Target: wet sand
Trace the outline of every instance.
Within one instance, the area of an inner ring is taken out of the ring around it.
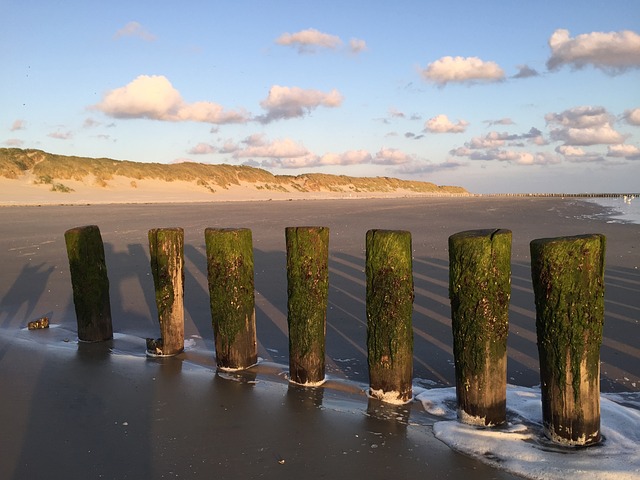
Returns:
[[[433,437],[430,425],[435,421],[416,403],[396,410],[368,400],[361,391],[367,384],[364,302],[364,236],[370,228],[406,229],[412,232],[416,295],[414,311],[414,384],[430,387],[451,385],[454,378],[448,295],[448,236],[459,231],[478,228],[507,228],[513,231],[512,280],[508,375],[510,384],[529,386],[539,384],[535,335],[535,316],[529,266],[529,241],[536,238],[599,232],[607,236],[605,331],[602,352],[602,391],[640,391],[640,225],[608,223],[601,207],[574,199],[546,198],[478,198],[474,197],[190,204],[0,207],[0,249],[3,267],[0,282],[0,417],[4,432],[0,438],[0,478],[269,478],[329,477],[407,478],[428,473],[438,478],[514,478],[454,452]],[[263,365],[233,379],[215,374],[204,248],[205,227],[251,227],[254,243],[258,343]],[[330,226],[330,287],[327,335],[327,372],[331,380],[324,389],[300,389],[287,386],[286,285],[284,227],[306,225]],[[63,233],[70,227],[96,223],[101,229],[106,251],[115,339],[100,345],[78,344]],[[144,338],[158,336],[146,233],[151,228],[173,226],[185,228],[185,329],[187,351],[175,358],[157,360],[144,357]],[[44,331],[26,331],[26,322],[47,314],[54,327]]]

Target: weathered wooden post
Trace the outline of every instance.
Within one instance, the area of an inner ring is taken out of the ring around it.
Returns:
[[[87,342],[97,342],[111,339],[113,335],[109,291],[109,283],[105,260],[104,247],[98,226],[92,225],[73,228],[65,232],[65,240],[69,262],[75,310],[77,319],[78,333],[79,340]]]
[[[290,381],[302,385],[318,385],[325,381],[325,349],[326,317],[328,297],[328,257],[329,229],[325,227],[287,227],[285,230],[287,265],[288,300],[289,353]]]
[[[257,344],[255,323],[254,264],[251,230],[245,228],[233,229],[206,228],[205,234],[210,302],[215,344],[217,365],[220,370],[237,370],[250,367],[257,362]]]
[[[508,332],[508,313],[511,290],[511,231],[502,229],[486,229],[460,232],[449,237],[449,293],[451,309],[458,418],[464,423],[487,426],[499,425],[506,421],[507,340]]]
[[[533,286],[535,295],[537,339],[540,363],[543,424],[545,435],[556,443],[573,446],[585,446],[600,442],[600,351],[604,320],[604,262],[606,241],[604,235],[593,234],[568,237],[537,239],[530,242]]]
[[[413,282],[411,233],[406,231],[380,230],[369,230],[366,234],[366,304],[368,360],[370,383],[370,396],[389,403],[406,403],[412,399],[413,345],[412,316],[414,293]]]
[[[165,356],[176,355],[184,350],[184,308],[183,304],[184,292],[184,232],[182,228],[150,229],[148,233],[150,257],[150,262],[155,288],[155,295],[161,334],[161,339],[147,339],[147,352],[152,355]]]

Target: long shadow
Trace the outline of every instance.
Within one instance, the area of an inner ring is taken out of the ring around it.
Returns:
[[[213,327],[212,329],[207,274],[207,261],[205,253],[204,245],[199,245],[198,248],[190,244],[185,244],[184,248],[185,260],[185,266],[184,270],[185,278],[184,284],[185,290],[185,321],[190,320],[192,325],[195,329],[195,333],[209,345],[213,345]],[[185,325],[185,336],[190,335],[188,325]]]
[[[287,315],[287,296],[286,257],[284,251],[265,251],[254,247],[254,269],[256,316],[256,327],[258,339],[260,345],[259,356],[279,363],[288,364],[289,357]]]
[[[5,317],[2,323],[2,327],[16,327],[25,326],[28,321],[33,320],[34,310],[44,292],[48,281],[51,275],[55,270],[55,266],[47,266],[46,261],[38,264],[25,264],[17,278],[0,301],[0,311]],[[24,312],[19,318],[18,315],[24,307]]]
[[[156,312],[153,281],[150,275],[149,259],[144,248],[141,244],[129,244],[126,251],[116,251],[113,244],[108,242],[104,244],[107,272],[109,279],[112,321],[114,332],[124,332],[148,337],[155,327]]]

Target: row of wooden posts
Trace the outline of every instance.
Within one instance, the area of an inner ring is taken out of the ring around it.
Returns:
[[[604,235],[594,234],[532,240],[530,245],[540,369],[544,433],[553,441],[565,445],[590,445],[600,441],[599,357],[604,319]],[[506,421],[506,387],[508,312],[511,292],[511,231],[503,229],[463,231],[449,237],[449,277],[458,416],[462,422],[485,426],[500,425]],[[413,349],[412,313],[414,296],[411,233],[397,230],[371,230],[366,233],[366,304],[368,361],[371,396],[391,403],[406,403],[412,399]],[[254,268],[251,230],[206,228],[205,237],[210,301],[217,367],[223,370],[247,369],[257,362],[254,292]],[[290,227],[285,229],[288,293],[289,353],[290,381],[304,385],[318,385],[324,381],[326,318],[329,285],[328,276],[329,229],[325,227]],[[94,225],[69,229],[65,234],[80,341],[101,341],[112,338],[109,289],[104,250],[99,228]],[[184,231],[179,227],[149,230],[149,247],[161,335],[161,339],[147,339],[147,350],[154,355],[176,355],[184,349],[183,280]]]

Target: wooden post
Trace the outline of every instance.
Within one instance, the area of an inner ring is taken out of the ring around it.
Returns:
[[[486,229],[460,232],[449,237],[449,293],[451,309],[458,418],[464,423],[486,426],[500,425],[506,421],[507,338],[508,334],[508,313],[511,290],[511,231],[502,229]]]
[[[113,335],[109,293],[109,283],[105,260],[104,247],[99,228],[94,225],[72,228],[65,232],[65,240],[69,262],[75,310],[77,319],[78,333],[79,340],[87,342],[97,342],[111,339]]]
[[[410,231],[369,230],[366,235],[366,302],[368,359],[370,383],[370,396],[389,403],[407,403],[412,397],[413,348],[412,309],[414,296],[412,266],[412,248]]]
[[[225,370],[238,370],[250,367],[257,362],[257,344],[255,322],[254,274],[254,266],[251,230],[245,228],[235,229],[226,229],[206,228],[205,234],[210,302],[218,368]]]
[[[161,334],[161,339],[147,339],[147,353],[160,356],[170,356],[178,354],[184,350],[184,308],[183,304],[184,290],[184,232],[182,228],[165,228],[161,229],[151,229],[148,233],[150,257],[150,262],[155,288],[155,295]]]
[[[573,446],[585,446],[600,442],[600,351],[604,320],[604,278],[605,236],[597,234],[568,237],[540,239],[531,241],[532,278],[535,296],[537,337],[540,365],[543,425],[546,436],[556,443]]]
[[[288,299],[289,352],[290,381],[302,385],[318,385],[325,381],[325,351],[326,317],[328,297],[328,257],[329,229],[325,227],[287,227],[285,231],[287,262]]]

